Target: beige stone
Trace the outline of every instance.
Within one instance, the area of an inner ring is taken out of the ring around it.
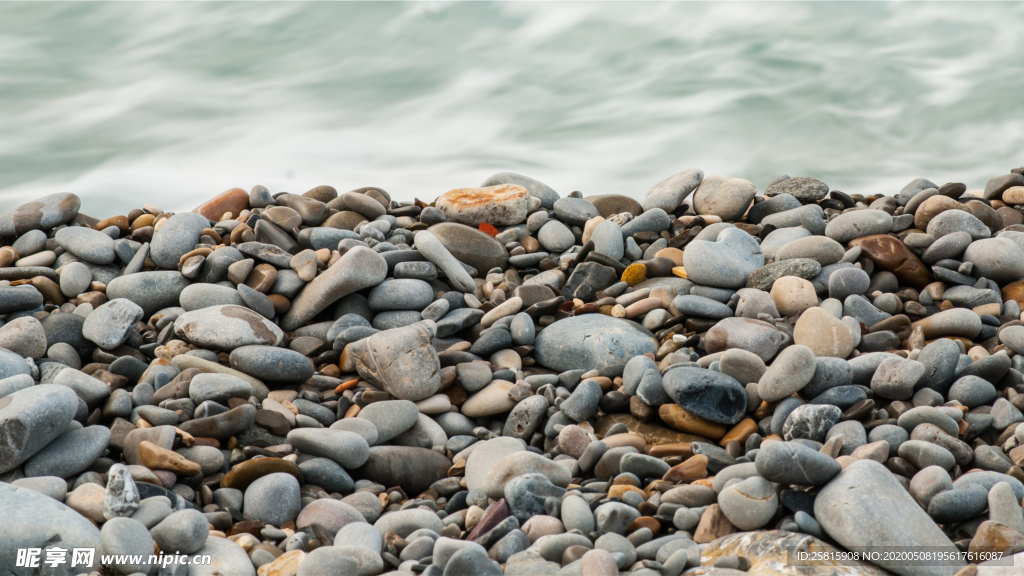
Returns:
[[[1002,195],[1003,202],[1007,204],[1024,204],[1024,186],[1014,186],[1005,190]]]
[[[65,504],[83,516],[99,524],[106,520],[103,511],[105,488],[95,483],[88,482],[83,484],[66,496]]]
[[[301,550],[293,550],[283,554],[271,562],[263,565],[257,570],[258,576],[295,576],[301,563],[307,554]]]
[[[810,281],[796,276],[785,276],[775,281],[771,290],[770,294],[779,312],[784,316],[789,316],[818,305],[817,295],[813,285]]]
[[[795,344],[806,346],[812,350],[816,357],[827,356],[831,357],[846,358],[853,351],[855,344],[855,338],[846,324],[820,307],[813,307],[804,311],[795,326],[793,335]]]

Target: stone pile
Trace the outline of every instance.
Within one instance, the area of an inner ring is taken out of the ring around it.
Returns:
[[[850,196],[812,178],[781,176],[760,194],[749,181],[688,170],[656,184],[640,202],[624,195],[563,196],[525,175],[497,173],[479,187],[449,191],[430,203],[393,201],[385,190],[367,187],[342,194],[325,185],[301,194],[231,189],[188,213],[166,213],[152,205],[102,219],[82,214],[74,194],[51,194],[0,217],[0,573],[32,573],[14,565],[18,548],[96,548],[98,554],[210,554],[213,566],[110,565],[103,574],[339,575],[418,574],[429,576],[836,574],[840,575],[1018,573],[961,558],[923,564],[816,560],[802,567],[785,562],[792,550],[843,551],[878,546],[969,552],[1000,552],[1024,566],[1024,321],[1024,169],[1016,169],[977,191],[918,178],[894,195]]]

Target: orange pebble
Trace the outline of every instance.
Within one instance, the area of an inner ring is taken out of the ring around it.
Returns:
[[[359,379],[352,379],[347,381],[346,381],[339,385],[334,390],[335,394],[339,394],[354,387],[358,384]]]

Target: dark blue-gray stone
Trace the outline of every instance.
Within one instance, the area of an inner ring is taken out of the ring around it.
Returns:
[[[399,310],[422,310],[434,299],[434,292],[429,283],[418,279],[406,278],[404,279],[391,279],[383,281],[371,290],[368,297],[369,307],[374,311]]]
[[[19,311],[28,310],[33,310],[42,306],[44,302],[43,295],[33,287],[28,285],[15,287],[7,286],[0,286],[0,314],[6,314]]]
[[[807,398],[813,398],[832,388],[851,385],[853,375],[849,364],[845,359],[828,357],[818,357],[816,362],[815,371],[809,383],[800,391],[801,395]]]
[[[286,348],[257,345],[236,347],[230,354],[230,365],[235,369],[261,380],[275,382],[301,383],[309,379],[313,374],[315,370],[312,362],[300,353]]]
[[[518,476],[509,481],[504,488],[505,498],[513,514],[520,522],[524,522],[532,516],[545,514],[548,506],[557,506],[565,493],[565,489],[554,485],[548,478],[541,474],[531,473]],[[554,504],[548,504],[548,499],[555,499]]]
[[[512,347],[512,336],[508,329],[499,327],[484,330],[470,348],[470,353],[483,357],[487,357],[500,350]]]
[[[682,367],[669,370],[664,375],[662,383],[669,397],[683,408],[697,416],[716,423],[733,425],[740,421],[744,416],[747,401],[745,388],[732,377],[718,372],[696,367]]]
[[[960,350],[956,343],[949,339],[938,339],[926,345],[918,356],[917,360],[925,365],[925,373],[922,387],[933,389],[944,396],[948,393],[950,386],[953,382],[960,355]]]
[[[988,490],[980,485],[970,484],[960,489],[948,490],[935,495],[928,505],[927,512],[937,524],[948,524],[966,521],[979,516],[988,508]]]
[[[773,442],[764,445],[760,448],[755,459],[755,467],[761,476],[772,482],[805,486],[819,486],[828,482],[842,470],[842,465],[831,457],[797,442]]]

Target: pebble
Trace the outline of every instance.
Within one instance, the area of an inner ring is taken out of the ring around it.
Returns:
[[[871,546],[905,546],[918,548],[926,546],[953,548],[953,544],[882,464],[868,460],[860,460],[850,464],[831,482],[820,491],[814,502],[814,516],[828,535],[841,545],[848,547]],[[966,563],[957,557],[925,568],[928,574],[954,573]],[[883,558],[873,562],[878,566],[891,569],[899,574],[925,573],[918,568],[900,567],[898,563]],[[886,522],[877,522],[877,518],[886,518]]]
[[[336,462],[346,469],[355,469],[365,464],[369,456],[369,447],[365,439],[357,434],[338,430],[307,428],[301,428],[290,431],[287,436],[288,443],[297,449],[307,454],[328,458]]]
[[[258,479],[249,485],[245,491],[243,508],[246,520],[255,520],[278,527],[288,522],[295,520],[299,513],[301,504],[300,499],[299,485],[294,476],[284,473],[273,473]]]
[[[747,209],[753,200],[756,193],[756,189],[753,184],[746,180],[717,175],[709,175],[702,181],[693,194],[693,206],[696,213],[714,215],[729,221],[739,219]]]
[[[81,227],[66,227],[57,231],[54,238],[60,246],[75,256],[90,263],[99,265],[110,264],[115,260],[114,242],[111,237],[99,231]]]

